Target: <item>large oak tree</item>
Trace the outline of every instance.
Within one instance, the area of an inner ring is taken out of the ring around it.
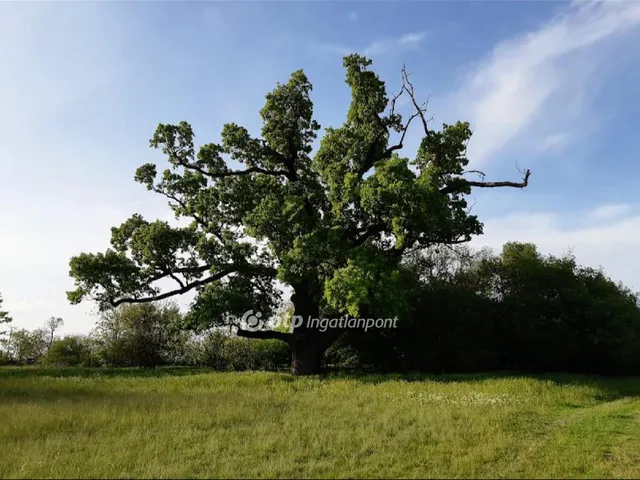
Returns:
[[[137,214],[112,231],[111,248],[104,253],[78,255],[69,262],[77,288],[67,294],[72,304],[91,297],[103,307],[154,301],[193,291],[197,292],[190,316],[194,327],[208,327],[225,322],[226,313],[240,315],[251,308],[267,313],[279,302],[278,281],[291,287],[294,313],[305,318],[322,316],[392,314],[401,302],[403,287],[401,260],[412,250],[436,244],[456,244],[482,233],[482,223],[469,211],[465,198],[473,187],[526,187],[530,172],[519,182],[492,182],[468,180],[466,149],[471,133],[469,123],[444,124],[439,132],[430,127],[425,105],[417,100],[409,77],[403,68],[401,90],[389,99],[383,82],[369,68],[372,61],[355,54],[343,58],[352,98],[343,126],[327,128],[313,156],[311,147],[321,126],[313,119],[312,86],[301,69],[267,95],[263,109],[261,137],[253,137],[246,128],[235,124],[224,124],[220,143],[207,143],[196,149],[192,127],[184,121],[176,125],[160,124],[149,144],[166,154],[170,167],[159,175],[156,165],[148,164],[139,167],[134,178],[152,191],[165,196],[177,216],[192,220],[187,227],[173,227],[162,221],[148,221]],[[276,338],[289,343],[293,352],[292,371],[295,375],[317,373],[324,352],[345,329],[331,328],[324,332],[304,324],[290,332],[238,328],[238,335],[255,338]],[[413,159],[398,156],[411,124],[421,127],[422,140]],[[403,119],[395,107],[402,96],[413,106],[411,115]],[[166,279],[176,283],[174,288],[159,288]],[[242,164],[240,168],[231,168],[229,160]]]

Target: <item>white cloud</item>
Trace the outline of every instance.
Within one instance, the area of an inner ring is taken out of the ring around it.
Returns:
[[[363,48],[353,48],[343,45],[331,43],[326,43],[312,44],[313,49],[342,55],[346,55],[355,51],[360,52],[366,56],[375,56],[398,51],[415,48],[426,38],[426,32],[418,32],[405,34],[399,37],[387,38],[374,41]]]
[[[551,134],[543,138],[542,139],[539,145],[539,150],[541,151],[560,150],[566,146],[571,140],[571,136],[567,133],[558,133],[554,134]]]
[[[595,220],[605,220],[614,218],[626,215],[630,213],[632,209],[631,205],[627,204],[617,204],[615,205],[603,205],[599,207],[592,211],[590,216]]]
[[[451,100],[466,118],[471,110],[475,135],[469,146],[469,157],[475,165],[487,162],[489,158],[521,135],[527,126],[530,139],[522,139],[525,149],[535,146],[541,136],[547,138],[542,142],[551,147],[557,147],[570,138],[564,133],[554,137],[559,123],[584,118],[585,104],[593,92],[589,92],[589,77],[600,74],[598,64],[606,59],[606,55],[595,55],[593,51],[607,40],[624,34],[640,26],[640,2],[603,2],[582,1],[572,3],[564,13],[557,16],[538,30],[499,44],[488,57],[473,70]]]
[[[406,34],[401,37],[399,41],[400,44],[405,45],[412,45],[420,42],[425,38],[426,34],[425,32],[422,32],[418,33],[412,33]]]
[[[314,43],[310,45],[312,49],[317,51],[330,53],[333,54],[337,54],[343,56],[353,53],[353,49],[350,48],[343,45],[331,43]]]
[[[415,48],[423,41],[426,36],[426,32],[421,32],[417,33],[409,33],[397,38],[390,38],[374,41],[363,50],[363,55],[368,56],[380,55],[391,51],[395,51],[408,48]]]
[[[359,13],[356,11],[350,11],[348,15],[348,19],[352,22],[356,23],[359,19]]]
[[[562,215],[544,212],[533,212],[494,218],[485,221],[484,235],[474,239],[471,244],[477,247],[489,246],[498,252],[507,241],[533,242],[542,253],[559,255],[571,251],[581,265],[597,268],[601,266],[614,281],[621,281],[631,288],[640,289],[640,258],[637,254],[637,247],[640,242],[640,211],[628,207],[604,205],[584,214],[584,221],[576,225],[570,226],[574,220],[576,213]]]

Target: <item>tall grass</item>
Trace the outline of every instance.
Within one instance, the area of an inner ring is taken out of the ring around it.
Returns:
[[[509,376],[341,376],[298,378],[276,373],[216,373],[195,369],[121,370],[2,368],[0,374],[0,476],[4,478],[205,477],[548,477],[640,477],[640,379],[600,379],[572,376],[513,377]]]

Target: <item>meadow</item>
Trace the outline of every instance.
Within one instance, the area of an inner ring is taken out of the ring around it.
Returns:
[[[516,376],[512,375],[436,376],[414,375],[336,375],[296,378],[284,373],[240,372],[225,373],[189,368],[129,369],[50,369],[39,367],[2,367],[0,375],[0,478],[206,477],[361,477],[490,477],[548,477],[640,478],[640,379],[613,379],[567,375]]]

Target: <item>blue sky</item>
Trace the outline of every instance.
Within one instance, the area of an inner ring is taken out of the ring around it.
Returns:
[[[166,204],[132,180],[137,165],[162,159],[147,144],[157,124],[187,120],[193,125],[199,142],[217,141],[223,123],[234,121],[257,133],[264,95],[297,68],[303,68],[313,83],[316,119],[324,126],[341,124],[349,101],[341,57],[352,50],[369,55],[391,92],[397,90],[404,62],[420,95],[430,95],[430,110],[436,124],[468,119],[475,132],[468,151],[472,166],[486,171],[487,178],[519,180],[518,166],[534,171],[528,189],[484,191],[473,194],[474,209],[485,223],[485,235],[473,241],[474,245],[498,248],[507,240],[534,241],[544,253],[561,253],[571,249],[583,265],[602,266],[610,276],[640,290],[640,205],[638,201],[640,170],[640,1],[525,2],[397,1],[323,2],[6,2],[0,4],[0,292],[18,327],[37,328],[52,314],[65,318],[64,332],[87,332],[93,326],[92,305],[69,306],[64,293],[73,286],[68,274],[68,259],[79,252],[105,250],[111,229],[137,211],[151,218],[172,218]],[[420,138],[417,129],[406,143],[405,154],[410,156]]]

